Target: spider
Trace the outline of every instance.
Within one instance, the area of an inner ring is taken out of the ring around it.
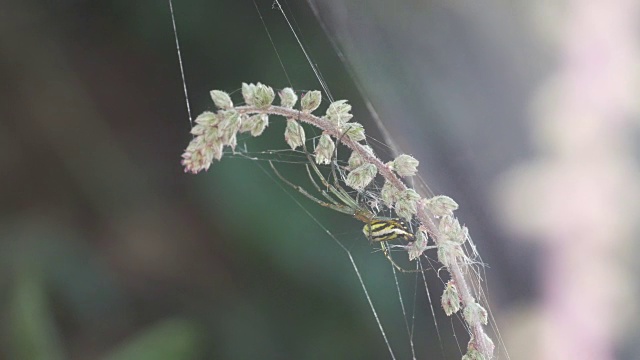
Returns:
[[[393,246],[386,243],[392,240],[403,239],[409,242],[415,241],[416,237],[409,229],[405,221],[399,218],[379,217],[353,197],[340,185],[336,172],[337,162],[337,145],[335,150],[331,170],[331,175],[334,179],[334,184],[330,184],[321,172],[306,147],[303,148],[309,162],[305,166],[310,180],[315,188],[327,201],[323,201],[312,195],[302,187],[292,183],[279,173],[273,163],[269,161],[271,167],[277,176],[285,183],[306,197],[320,205],[351,216],[365,223],[363,230],[364,235],[373,243],[379,243],[385,256],[395,268],[402,272],[422,272],[426,270],[410,270],[402,268],[391,256],[390,250]],[[328,191],[322,189],[312,174],[312,170],[323,185]]]

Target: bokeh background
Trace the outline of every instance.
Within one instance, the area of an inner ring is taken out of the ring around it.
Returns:
[[[356,220],[322,209],[281,188],[255,161],[227,157],[199,176],[184,174],[178,160],[191,135],[167,1],[3,0],[0,4],[0,280],[0,357],[11,359],[287,359],[390,358],[347,257],[291,196],[353,251],[399,358],[409,358],[409,346],[388,261],[369,247]],[[285,5],[294,16],[303,40],[336,98],[350,99],[357,118],[375,138],[381,139],[364,101],[371,101],[399,148],[421,160],[421,174],[435,193],[451,195],[461,206],[458,217],[468,226],[487,268],[490,304],[512,359],[640,359],[637,293],[638,145],[638,4],[632,1],[480,1],[340,1],[298,2]],[[280,88],[291,84],[299,90],[320,88],[280,12],[272,10],[272,1],[257,1],[262,19],[251,1],[176,0],[174,5],[190,101],[194,114],[213,108],[208,93],[212,88],[233,92],[244,82],[261,82]],[[435,305],[443,339],[441,351],[424,294],[417,296],[415,344],[420,358],[461,358],[449,322]],[[273,123],[256,146],[283,149],[282,124]],[[432,272],[427,279],[437,300],[441,285]],[[413,278],[403,278],[401,285],[411,289]],[[458,331],[463,348],[467,337]]]

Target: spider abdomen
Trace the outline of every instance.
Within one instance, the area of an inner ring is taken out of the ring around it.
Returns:
[[[413,241],[415,237],[407,228],[403,220],[396,219],[390,219],[386,220],[373,220],[365,225],[363,228],[363,233],[373,242],[387,241],[402,238],[409,241]]]

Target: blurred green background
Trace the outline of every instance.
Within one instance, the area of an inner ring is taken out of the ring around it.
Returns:
[[[0,357],[11,359],[386,359],[390,357],[347,256],[292,199],[292,195],[354,253],[398,358],[410,358],[408,339],[388,262],[364,240],[358,221],[322,208],[279,186],[256,162],[228,157],[201,175],[183,174],[179,159],[191,136],[167,1],[4,0],[0,10],[0,176],[0,333]],[[538,249],[507,230],[495,206],[501,175],[534,153],[526,127],[532,94],[553,65],[554,56],[525,15],[532,9],[526,4],[487,3],[484,7],[433,2],[373,2],[360,9],[352,2],[313,2],[321,23],[306,2],[291,2],[287,10],[294,14],[305,44],[336,97],[351,100],[356,117],[375,138],[382,139],[367,111],[363,95],[374,103],[399,146],[421,160],[421,172],[435,193],[451,195],[461,206],[459,217],[469,227],[487,268],[491,304],[503,333],[509,333],[526,306],[536,302]],[[272,1],[258,1],[263,20],[251,1],[176,0],[174,5],[190,102],[194,116],[213,107],[208,93],[212,88],[233,92],[244,82],[262,82],[280,89],[291,84],[299,90],[321,89],[280,13],[272,9]],[[443,315],[437,303],[442,286],[432,271],[427,277],[442,338],[440,346],[425,295],[417,292],[415,342],[419,358],[461,358],[451,327],[456,327],[460,346],[466,347],[467,335]],[[265,149],[283,149],[282,124],[273,123],[255,144]],[[324,30],[341,46],[364,90],[360,92]],[[632,359],[636,344],[620,340],[617,355]],[[412,294],[415,277],[401,277],[403,293]],[[263,26],[264,20],[286,69],[286,76]]]

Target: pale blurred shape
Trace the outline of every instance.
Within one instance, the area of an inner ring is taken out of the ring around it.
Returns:
[[[614,359],[622,330],[636,307],[633,276],[623,254],[630,253],[635,221],[638,217],[638,184],[640,180],[634,159],[631,132],[637,123],[639,55],[637,25],[638,3],[631,1],[596,2],[583,0],[567,2],[564,26],[559,32],[559,63],[556,72],[539,90],[534,106],[533,139],[539,150],[537,158],[507,173],[500,188],[502,217],[508,227],[515,231],[541,240],[542,251],[541,264],[542,301],[539,308],[532,308],[536,331],[524,332],[533,337],[529,343],[538,345],[535,351],[528,350],[532,359]],[[514,359],[525,349],[510,349]]]

